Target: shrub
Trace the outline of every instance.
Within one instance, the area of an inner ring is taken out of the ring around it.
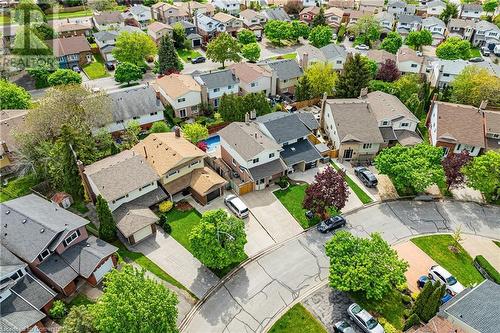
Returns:
[[[495,283],[500,284],[500,274],[485,258],[481,255],[479,255],[475,257],[474,262],[475,266],[479,265],[480,267]]]
[[[380,317],[378,321],[383,326],[385,333],[398,333],[399,331],[390,323],[384,318],[382,317]]]
[[[173,208],[173,203],[171,201],[167,200],[168,201],[164,201],[159,204],[159,210],[161,213],[165,213],[169,211]]]
[[[411,304],[412,300],[412,297],[404,294],[402,294],[402,300],[403,304],[407,305]]]
[[[171,228],[170,224],[169,224],[166,216],[161,214],[159,224],[163,229],[166,233],[171,233]]]
[[[288,183],[289,183],[287,177],[282,176],[277,182],[276,180],[276,184],[280,186],[281,189],[282,187],[282,189],[287,187]]]
[[[50,316],[53,318],[58,318],[56,319],[63,318],[67,312],[66,304],[62,301],[61,300],[57,300],[55,301],[54,301],[52,306],[50,310],[49,311]]]
[[[406,321],[403,328],[403,331],[405,331],[416,325],[420,323],[420,319],[416,313],[412,314]]]

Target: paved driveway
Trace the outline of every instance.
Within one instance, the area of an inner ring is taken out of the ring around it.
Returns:
[[[409,265],[409,267],[405,274],[405,275],[409,289],[413,292],[418,292],[419,290],[416,282],[420,276],[428,274],[428,271],[431,266],[437,263],[431,258],[417,246],[410,241],[406,241],[395,245],[393,247],[397,252],[399,257],[407,261]]]

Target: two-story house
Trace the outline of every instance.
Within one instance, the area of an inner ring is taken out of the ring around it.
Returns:
[[[421,73],[424,62],[424,57],[418,55],[416,51],[406,46],[402,46],[398,51],[396,55],[396,61],[398,69],[403,73],[412,73],[416,74]]]
[[[197,13],[203,14],[212,17],[215,13],[215,8],[213,4],[212,3],[204,2],[206,3],[191,0],[191,1],[174,2],[174,5],[180,9],[183,10],[188,13],[189,16],[192,17]]]
[[[197,33],[197,26],[192,23],[188,21],[183,20],[176,23],[182,25],[184,28],[185,33],[186,37],[187,40],[191,41],[191,45],[194,49],[196,47],[200,47],[202,44],[203,37]]]
[[[461,5],[461,9],[460,13],[459,18],[468,20],[479,21],[484,13],[483,10],[482,5],[478,3],[464,3]]]
[[[54,55],[58,59],[60,68],[71,68],[74,66],[84,66],[92,61],[92,55],[90,45],[85,37],[86,36],[75,36],[48,40],[47,43],[52,50]]]
[[[242,95],[250,93],[264,93],[266,96],[270,94],[271,88],[271,84],[272,74],[262,67],[256,64],[252,63],[244,62],[236,63],[228,66],[239,80],[239,91]]]
[[[185,8],[178,7],[174,5],[162,2],[158,2],[151,6],[151,13],[154,20],[162,22],[167,24],[172,25],[176,22],[184,20],[189,20],[190,16],[188,12],[187,12]]]
[[[263,34],[263,27],[267,21],[266,17],[263,13],[255,11],[251,9],[246,9],[240,12],[240,17],[243,21],[244,27],[254,32],[257,38],[261,38]]]
[[[306,69],[311,64],[320,62],[325,62],[331,64],[333,69],[338,71],[342,70],[347,57],[347,52],[344,46],[332,43],[321,48],[317,48],[309,44],[302,46],[297,49],[297,58],[300,65],[302,69]]]
[[[388,60],[396,62],[396,55],[393,54],[387,51],[380,49],[381,50],[371,49],[366,54],[366,56],[370,59],[374,61],[380,66],[386,62]]]
[[[383,37],[382,35],[386,36],[389,32],[393,31],[394,23],[395,22],[394,15],[391,14],[386,11],[383,11],[378,13],[373,17],[379,22],[381,37]]]
[[[483,112],[478,108],[473,106],[436,101],[431,105],[431,109],[427,116],[426,124],[429,131],[429,137],[430,143],[434,146],[444,148],[445,154],[454,153],[459,153],[464,150],[467,150],[471,156],[477,156],[485,146],[485,135],[483,121]]]
[[[90,285],[95,286],[102,280],[105,274],[115,267],[116,263],[115,253],[117,248],[93,236],[89,236],[85,227],[89,221],[33,194],[0,203],[3,230],[0,239],[3,246],[23,261],[27,263],[33,273],[41,280],[52,288],[66,296],[73,294],[76,290],[76,282],[80,279],[86,280]]]
[[[212,3],[216,9],[220,10],[218,11],[226,12],[231,15],[238,15],[240,11],[240,2],[237,0],[214,0]]]
[[[225,27],[225,31],[230,34],[234,36],[236,36],[237,32],[243,28],[243,21],[240,19],[228,14],[221,12],[217,12],[213,17],[213,19],[222,23]]]
[[[108,12],[95,13],[92,18],[93,23],[95,28],[99,31],[108,30],[115,30],[124,27],[124,19],[119,11],[110,11]]]
[[[279,20],[287,22],[290,22],[291,20],[290,16],[285,12],[283,8],[279,7],[275,8],[266,8],[261,11],[262,15],[266,18],[266,21],[271,20]]]
[[[197,81],[192,76],[184,74],[171,74],[166,76],[156,79],[156,88],[160,96],[160,99],[165,106],[170,105],[174,111],[175,116],[182,119],[199,116],[201,100],[201,87]]]
[[[484,110],[485,128],[486,142],[486,150],[500,150],[500,112],[498,111]]]
[[[361,11],[367,11],[371,12],[375,14],[380,12],[383,11],[384,7],[384,0],[360,0],[359,3],[359,8],[357,8]]]
[[[152,15],[151,8],[140,4],[135,4],[122,14],[122,15],[126,21],[130,21],[136,26],[144,30],[152,20]]]
[[[266,70],[272,74],[271,89],[271,95],[275,95],[286,92],[295,93],[295,88],[299,78],[303,76],[303,71],[295,59],[282,59],[280,60],[275,60],[267,61],[260,64],[266,69]]]
[[[219,131],[221,146],[221,159],[233,170],[232,184],[233,182],[240,195],[251,191],[264,189],[271,184],[273,180],[278,178],[284,174],[286,167],[280,157],[281,146],[269,137],[262,133],[257,123],[248,120],[245,122],[234,122]]]
[[[122,32],[126,31],[132,33],[145,33],[137,27],[133,26],[128,26],[128,25],[116,30],[110,30],[100,31],[93,34],[95,42],[99,50],[99,52],[105,61],[115,61],[112,51],[114,49],[118,35]]]
[[[500,45],[500,28],[493,23],[482,20],[475,24],[475,30],[472,39],[471,43],[475,46],[480,47],[486,46],[493,51],[496,45]]]
[[[85,36],[89,36],[92,29],[92,25],[90,23],[86,24],[82,23],[75,23],[63,22],[61,23],[57,21],[51,21],[50,23],[54,30],[58,37],[66,37],[82,35]]]
[[[434,1],[427,2],[426,5],[426,12],[427,16],[440,16],[446,7],[446,3],[440,0],[432,0]]]
[[[299,15],[300,20],[306,23],[311,23],[316,15],[318,15],[320,11],[320,8],[315,6],[308,6],[303,8]]]
[[[433,15],[422,20],[422,29],[424,29],[430,31],[432,35],[432,45],[435,46],[441,43],[445,38],[446,29],[446,25],[443,21]]]
[[[335,7],[343,9],[354,9],[355,7],[355,1],[353,0],[329,0],[327,6],[330,7]]]
[[[194,78],[201,87],[201,95],[202,103],[210,103],[213,107],[217,108],[221,99],[224,94],[237,94],[239,91],[239,80],[233,72],[229,69],[224,69],[226,70],[213,71],[196,75]]]
[[[410,31],[416,31],[420,30],[422,23],[422,18],[418,16],[415,15],[401,14],[396,25],[396,31],[402,35],[404,36],[408,35]]]
[[[474,21],[461,19],[451,18],[448,23],[447,27],[448,31],[448,37],[459,37],[466,40],[470,41],[473,33],[475,25]]]
[[[173,28],[169,25],[161,22],[155,21],[147,26],[147,33],[153,40],[157,45],[159,44],[161,39],[163,36],[167,36],[172,37],[173,35]]]
[[[226,181],[215,172],[204,164],[205,153],[189,141],[182,137],[180,128],[176,127],[175,132],[163,133],[153,133],[141,141],[131,149],[137,154],[142,155],[147,162],[156,172],[159,177],[159,183],[169,195],[171,200],[175,201],[180,197],[184,197],[186,192],[190,193],[195,200],[201,204],[205,205],[214,199],[222,195]]]
[[[218,21],[211,17],[198,13],[194,18],[195,24],[197,27],[197,31],[199,35],[203,37],[204,41],[208,42],[212,38],[218,34],[226,31],[226,27],[224,23]]]
[[[324,15],[327,23],[331,28],[337,29],[343,21],[344,15],[344,10],[339,8],[333,7],[331,7],[326,10]]]
[[[347,26],[348,28],[357,23],[357,22],[361,17],[366,16],[370,16],[374,15],[372,11],[362,10],[345,10],[344,12],[344,16],[347,21]]]
[[[436,87],[443,88],[449,85],[452,85],[455,77],[461,73],[465,67],[470,66],[475,66],[486,69],[491,73],[496,76],[500,76],[500,66],[489,62],[484,62],[476,63],[463,60],[459,59],[455,60],[448,60],[440,59],[430,63],[430,70],[429,81],[432,87]]]
[[[388,2],[387,7],[387,12],[397,18],[401,15],[404,14],[412,15],[415,14],[416,10],[416,6],[414,4],[410,4],[403,1],[397,0],[393,0]]]

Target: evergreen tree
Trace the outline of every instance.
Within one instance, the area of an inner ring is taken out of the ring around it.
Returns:
[[[61,157],[64,176],[63,177],[62,185],[64,191],[72,195],[75,200],[79,200],[83,198],[83,188],[76,161],[76,157],[74,151],[74,142],[75,134],[69,126],[64,125],[61,129],[61,136],[58,140],[62,145]]]
[[[310,84],[308,79],[305,75],[300,78],[299,79],[296,88],[296,93],[295,91],[297,101],[302,101],[306,100],[311,99],[311,89]]]
[[[436,285],[437,285],[425,304],[420,317],[424,322],[427,322],[434,317],[438,310],[440,305],[440,301],[446,291],[446,286],[445,285],[441,285],[436,283]]]
[[[166,35],[161,38],[160,42],[159,53],[158,51],[159,59],[158,58],[159,66],[159,74],[170,74],[175,72],[179,72],[182,68],[179,57],[178,57],[171,39]]]
[[[317,26],[325,26],[327,25],[326,21],[325,12],[323,7],[321,7],[318,15],[316,15],[313,19],[311,23],[311,28],[313,28]]]
[[[335,89],[337,98],[354,98],[359,97],[361,89],[367,87],[371,76],[369,65],[362,57],[359,53],[353,56],[349,54],[344,66],[344,69],[336,83]]]
[[[432,281],[428,281],[424,286],[421,292],[418,296],[414,304],[411,312],[415,314],[421,318],[422,314],[424,310],[428,300],[434,291],[435,289],[435,285]]]
[[[108,204],[101,195],[98,195],[96,203],[96,210],[98,218],[100,223],[99,228],[99,237],[106,241],[112,241],[115,237],[116,227],[110,210]]]

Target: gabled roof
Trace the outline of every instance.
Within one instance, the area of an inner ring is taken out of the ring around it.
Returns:
[[[291,21],[290,17],[288,15],[284,10],[283,8],[279,7],[277,8],[267,8],[262,11],[262,12],[266,18],[267,17],[270,21],[270,19],[274,19],[284,21]]]
[[[448,28],[455,27],[463,28],[468,27],[474,27],[475,23],[474,21],[470,20],[461,19],[455,18],[451,18],[448,23]]]
[[[401,14],[398,19],[399,23],[420,23],[422,22],[422,18],[418,16],[414,15]]]
[[[397,61],[396,60],[396,55],[384,50],[371,49],[367,52],[367,56],[370,60],[371,59],[380,64],[383,63],[387,60]]]
[[[184,74],[170,74],[156,79],[156,84],[160,90],[173,99],[180,97],[190,92],[201,92],[201,87],[192,76]]]
[[[18,296],[14,293],[10,293],[12,294],[2,301],[1,306],[2,310],[2,314],[0,318],[0,332],[23,332],[33,325],[42,320],[46,315],[38,309],[35,308],[24,299]]]
[[[170,25],[157,21],[155,21],[147,26],[147,30],[152,32],[156,33],[160,31],[165,29],[169,30],[173,30],[173,29]]]
[[[252,63],[244,62],[239,62],[241,63],[236,63],[229,66],[229,67],[240,81],[246,83],[250,83],[260,78],[265,77],[271,77],[271,73],[270,73],[264,68],[256,64]]]
[[[27,266],[27,264],[22,261],[13,254],[6,248],[0,244],[0,276],[4,276],[9,273],[12,273]]]
[[[439,26],[443,28],[447,27],[446,26],[444,22],[440,19],[436,17],[432,16],[431,16],[422,20],[422,24],[424,27]]]
[[[290,167],[300,162],[304,162],[308,163],[319,159],[323,156],[319,153],[309,140],[301,140],[289,145],[284,146],[282,152],[279,153],[286,165]]]
[[[264,16],[260,13],[254,10],[250,9],[246,9],[242,11],[239,13],[240,17],[241,18],[250,20],[257,17],[260,18]]]
[[[494,111],[486,110],[484,111],[485,117],[485,128],[487,133],[493,133],[500,134],[500,111]]]
[[[402,46],[398,51],[396,57],[398,63],[402,62],[411,61],[422,64],[423,62],[423,57],[419,57],[416,52],[412,49],[406,46]]]
[[[159,220],[159,217],[152,212],[149,208],[133,208],[128,210],[126,214],[116,223],[118,230],[122,233],[124,237],[128,238],[136,232],[142,229],[155,223]]]
[[[131,87],[110,92],[108,94],[111,100],[113,121],[117,122],[118,121],[131,119],[134,117],[149,114],[153,112],[162,112],[164,108],[160,100],[156,96],[154,89],[150,86],[146,85],[146,86]]]
[[[327,60],[341,58],[345,59],[347,56],[347,52],[344,46],[343,45],[339,45],[332,43],[329,44],[319,49],[321,50]]]
[[[222,12],[218,12],[213,16],[213,20],[214,19],[225,24],[233,20],[239,20],[236,17],[226,13]]]
[[[368,95],[362,99],[366,100],[369,103],[374,115],[378,122],[386,120],[394,120],[403,117],[407,119],[412,120],[418,123],[418,118],[395,96],[384,92],[378,91],[374,91],[367,94]]]
[[[431,1],[426,4],[427,8],[435,7],[437,6],[442,7],[446,7],[446,3],[442,2],[444,1],[436,0],[432,0],[434,1]]]
[[[500,32],[500,28],[494,24],[490,22],[483,20],[476,22],[475,28],[476,30],[485,31],[490,30],[494,30]]]
[[[54,24],[53,27],[54,31],[58,33],[63,32],[75,31],[82,30],[92,30],[91,26],[78,23],[64,23],[62,24]]]
[[[67,55],[77,54],[83,52],[90,52],[91,50],[90,45],[85,37],[86,36],[74,36],[70,37],[60,38],[49,40],[46,42],[53,51],[55,56],[59,57]]]
[[[188,21],[184,20],[180,20],[182,21],[178,21],[177,23],[180,23],[185,29],[190,28],[195,28],[196,26],[192,23]]]
[[[384,0],[360,0],[360,5],[363,6],[381,7],[385,6],[384,5]]]
[[[24,124],[26,116],[28,112],[27,110],[2,110],[0,113],[0,141],[5,142],[10,151],[15,151],[17,147],[17,142],[14,137],[14,132],[20,129]],[[1,148],[2,153],[4,148]]]
[[[297,114],[289,114],[288,116],[284,116],[280,118],[274,119],[270,119],[258,117],[256,121],[262,124],[268,131],[277,143],[280,144],[296,139],[305,137],[311,133],[311,132],[303,122],[302,122]]]
[[[216,30],[218,26],[222,24],[221,22],[214,19],[206,15],[197,12],[196,16],[197,24],[198,24],[198,28],[207,32],[210,32]],[[211,23],[212,27],[208,27]]]
[[[140,15],[146,13],[150,13],[151,11],[150,7],[145,6],[141,4],[135,4],[129,8],[129,10],[132,14],[136,15]]]
[[[342,18],[344,13],[344,12],[341,8],[333,7],[329,7],[325,12],[325,16],[336,16]]]
[[[481,4],[475,3],[465,3],[463,4],[462,5],[462,14],[464,10],[465,11],[479,11],[481,14],[483,11],[483,9]]]
[[[263,63],[267,65],[274,71],[276,71],[279,80],[288,80],[300,77],[303,75],[303,72],[296,60],[292,59],[284,59],[280,60],[277,60],[265,62]]]
[[[94,14],[93,18],[97,24],[107,24],[120,23],[124,20],[120,12],[118,11],[111,11],[109,12],[103,12],[99,14]]]
[[[247,169],[254,180],[259,180],[263,178],[270,177],[275,175],[281,173],[286,170],[286,166],[279,157],[269,162]]]
[[[303,8],[299,15],[307,14],[318,15],[320,11],[320,8],[315,6],[309,6],[311,7],[307,7]]]
[[[233,73],[230,69],[224,69],[226,70],[214,71],[200,74],[196,77],[200,79],[201,83],[205,84],[208,89],[218,88],[227,86],[232,85],[237,85],[239,82],[239,80]]]
[[[393,22],[394,20],[394,16],[386,11],[382,11],[378,13],[373,16],[380,22],[382,21],[386,21]]]

